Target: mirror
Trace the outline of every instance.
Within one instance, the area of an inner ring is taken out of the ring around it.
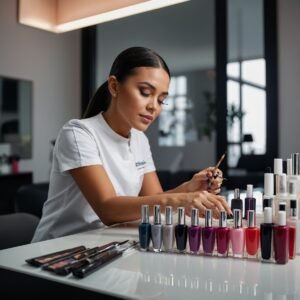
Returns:
[[[33,85],[32,81],[11,78],[0,76],[0,155],[15,156],[19,158],[28,159],[32,157],[32,95]]]

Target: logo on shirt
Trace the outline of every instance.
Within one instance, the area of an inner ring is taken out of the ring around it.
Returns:
[[[137,163],[136,161],[136,166],[138,170],[145,168],[146,162],[144,161],[138,161]]]

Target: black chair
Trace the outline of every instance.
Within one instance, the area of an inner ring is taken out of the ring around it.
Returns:
[[[25,185],[19,188],[16,194],[15,199],[15,211],[20,212],[29,213],[38,217],[41,218],[43,205],[46,200],[48,195],[49,183],[40,183]]]
[[[30,243],[32,239],[37,226],[39,222],[39,218],[33,215],[25,213],[11,213],[13,214],[0,215],[0,250],[13,247],[24,245]]]

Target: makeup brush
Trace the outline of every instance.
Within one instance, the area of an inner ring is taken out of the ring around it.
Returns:
[[[219,177],[217,176],[219,175],[215,175],[216,170],[217,170],[224,159],[226,155],[226,151],[221,157],[215,166],[212,173],[213,173],[212,177],[215,178]],[[208,188],[210,189],[212,182],[211,178],[209,179]]]

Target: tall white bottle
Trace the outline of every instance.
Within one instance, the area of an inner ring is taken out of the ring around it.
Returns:
[[[281,175],[276,175],[276,194],[274,198],[275,216],[275,220],[273,221],[277,222],[278,221],[278,217],[279,203],[285,203],[286,205],[286,213],[289,212],[289,195],[287,192],[287,187],[286,174],[279,174]]]

